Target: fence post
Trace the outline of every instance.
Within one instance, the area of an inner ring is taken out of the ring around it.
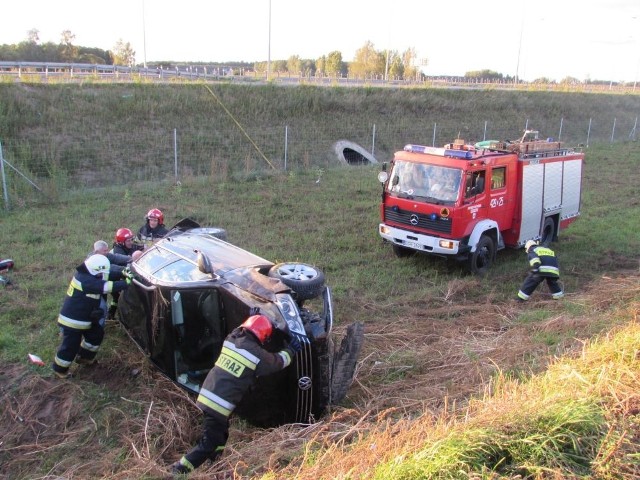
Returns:
[[[636,117],[635,120],[634,125],[632,129],[629,134],[629,139],[634,140],[635,140],[636,130],[637,129],[638,117]]]
[[[610,143],[612,143],[614,142],[614,138],[616,122],[616,118],[614,116],[614,120],[613,123],[611,136]]]
[[[436,133],[437,123],[434,123],[433,133],[432,142],[432,147],[435,147],[435,141]]]
[[[589,121],[587,136],[586,145],[588,149],[590,137],[591,126],[592,124],[592,118],[590,118]]]
[[[174,170],[175,180],[176,186],[178,183],[178,162],[177,141],[177,130],[178,129],[174,128],[174,136],[173,134],[174,140]]]
[[[5,204],[5,209],[8,210],[9,208],[9,201],[7,188],[6,184],[6,180],[4,166],[4,160],[2,152],[2,145],[0,141],[0,171],[2,179],[3,193]]]
[[[287,167],[288,147],[288,125],[286,125],[285,128],[284,150],[284,171],[287,171]]]
[[[484,123],[483,142],[484,141],[486,140],[487,126],[488,122],[486,120]]]
[[[563,117],[561,117],[560,128],[558,137],[558,141],[562,140],[561,139],[563,124]]]
[[[372,139],[371,155],[374,156],[375,156],[375,146],[376,128],[376,124],[373,124]]]

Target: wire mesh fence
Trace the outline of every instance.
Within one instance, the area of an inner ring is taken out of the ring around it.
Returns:
[[[330,126],[317,127],[312,120],[302,120],[295,125],[253,126],[240,126],[236,128],[219,128],[220,119],[186,128],[154,126],[141,128],[137,131],[96,131],[91,134],[47,134],[20,140],[0,140],[0,156],[3,165],[2,182],[5,204],[24,204],[64,190],[111,185],[129,185],[136,182],[153,181],[179,182],[189,177],[208,177],[213,181],[224,181],[235,176],[261,175],[267,172],[314,168],[325,168],[351,162],[336,151],[335,144],[342,140],[356,145],[368,153],[368,160],[382,162],[390,159],[395,151],[410,143],[433,146],[442,146],[456,138],[463,138],[471,143],[484,140],[516,140],[526,128],[539,131],[542,138],[553,138],[574,146],[600,142],[616,142],[633,141],[637,138],[637,119],[627,115],[622,118],[596,118],[543,120],[534,118],[522,118],[517,126],[513,121],[496,119],[467,124],[436,117],[423,119],[417,123],[413,117],[376,118],[359,123],[343,122],[337,117]]]

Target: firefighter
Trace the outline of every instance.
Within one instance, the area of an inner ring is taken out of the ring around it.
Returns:
[[[119,228],[116,233],[111,253],[130,256],[134,262],[141,254],[141,250],[145,249],[143,245],[134,243],[135,236],[131,229],[125,228]]]
[[[74,360],[80,365],[90,365],[96,363],[95,357],[104,337],[104,330],[100,322],[106,312],[101,308],[101,300],[105,294],[124,290],[131,281],[128,276],[123,280],[114,281],[110,280],[110,262],[104,255],[95,254],[90,256],[77,268],[69,286],[58,319],[58,323],[62,331],[62,342],[53,361],[52,368],[56,376],[60,378],[67,378],[71,376],[69,369]]]
[[[539,245],[537,241],[530,240],[525,243],[525,250],[527,254],[530,268],[530,272],[525,279],[517,295],[517,299],[522,302],[528,300],[537,287],[541,282],[546,281],[553,299],[559,299],[563,297],[564,293],[559,281],[560,273],[558,260],[554,251],[547,247]]]
[[[263,347],[271,337],[275,328],[269,318],[261,314],[248,317],[243,324],[232,331],[225,339],[222,350],[214,366],[207,375],[197,399],[197,406],[204,412],[203,434],[197,445],[177,462],[171,465],[171,474],[188,473],[199,467],[208,459],[216,461],[222,453],[228,438],[230,416],[247,391],[254,383],[257,378],[277,372],[287,367],[291,362],[294,355],[301,350],[301,343],[293,336],[289,335],[288,347],[276,353],[269,352]]]
[[[154,241],[164,237],[168,232],[168,231],[164,224],[164,216],[162,211],[156,208],[152,208],[147,214],[145,218],[145,224],[138,230],[137,240],[146,245],[151,245]]]

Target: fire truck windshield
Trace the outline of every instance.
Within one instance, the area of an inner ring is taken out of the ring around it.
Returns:
[[[387,186],[387,191],[399,197],[410,198],[421,197],[436,202],[455,202],[459,194],[459,189],[462,173],[460,169],[397,160],[393,165]]]

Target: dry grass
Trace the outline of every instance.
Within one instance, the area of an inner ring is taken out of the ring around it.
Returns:
[[[535,332],[555,333],[570,332],[574,336],[562,343],[561,352],[579,358],[586,338],[592,334],[591,316],[571,316],[557,303],[544,302],[544,308],[557,308],[558,314],[543,324],[520,324],[515,321],[523,308],[515,304],[497,305],[493,303],[462,305],[444,302],[426,312],[418,306],[404,318],[387,318],[367,324],[365,350],[358,367],[355,383],[347,398],[347,407],[336,408],[314,425],[290,425],[268,430],[254,428],[234,418],[228,445],[222,462],[202,467],[192,478],[291,478],[312,479],[369,478],[378,464],[406,457],[461,426],[498,421],[499,413],[512,408],[523,400],[504,397],[507,383],[503,373],[527,363],[531,373],[545,369],[557,347],[548,350],[531,340]],[[158,373],[141,356],[116,325],[110,324],[107,330],[109,342],[101,363],[93,369],[78,370],[73,381],[60,381],[30,367],[8,365],[1,374],[0,474],[16,478],[33,478],[31,471],[50,472],[37,478],[161,478],[167,474],[166,466],[180,457],[199,437],[201,416],[192,398]],[[628,461],[640,439],[628,426],[636,420],[640,405],[636,392],[627,388],[638,379],[622,382],[605,394],[617,401],[608,421],[612,431],[597,456],[597,467],[602,471],[613,468],[620,472],[635,468]],[[638,297],[638,272],[601,279],[590,291],[572,300],[586,306],[610,324],[636,320],[638,305],[631,300]],[[504,401],[468,402],[475,394],[479,398],[499,392]],[[606,300],[600,293],[605,288],[608,293]],[[618,436],[622,428],[626,436]]]

